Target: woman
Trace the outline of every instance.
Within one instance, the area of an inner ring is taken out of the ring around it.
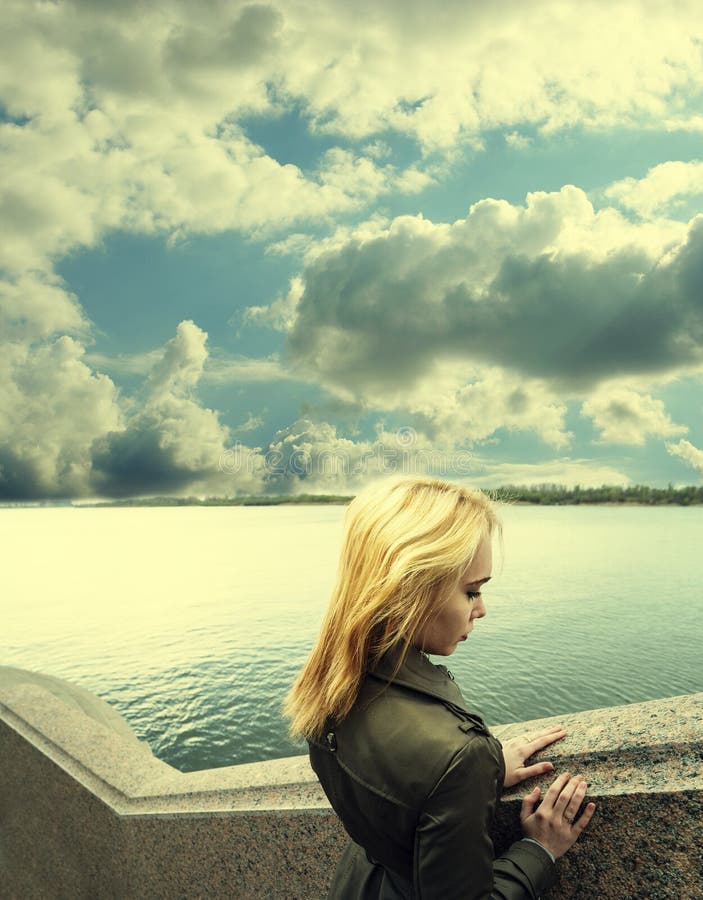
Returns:
[[[500,523],[486,495],[431,477],[407,477],[384,480],[363,491],[349,504],[337,581],[314,650],[285,701],[292,734],[307,738],[312,766],[351,839],[334,874],[329,896],[335,900],[511,898],[536,898],[555,880],[554,860],[570,848],[593,816],[593,802],[574,820],[587,788],[581,776],[559,775],[540,802],[537,787],[522,802],[521,823],[524,836],[496,860],[488,830],[503,788],[553,768],[549,762],[525,766],[525,759],[567,733],[556,727],[502,745],[468,707],[447,668],[431,663],[425,653],[449,656],[486,613],[480,589],[491,577],[493,535],[500,534]]]

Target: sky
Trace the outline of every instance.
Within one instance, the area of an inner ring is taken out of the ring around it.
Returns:
[[[162,495],[231,496],[246,494],[349,493],[388,473],[431,474],[487,488],[503,485],[699,484],[703,476],[703,21],[697,2],[420,2],[416,0],[288,0],[284,3],[5,0],[0,11],[0,495],[5,501]]]

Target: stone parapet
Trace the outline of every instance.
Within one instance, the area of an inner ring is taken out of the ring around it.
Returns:
[[[63,681],[0,666],[0,898],[10,900],[102,900],[169,900],[173,898],[323,898],[337,859],[347,839],[304,756],[183,774],[156,758],[103,701]],[[543,792],[560,771],[584,774],[598,811],[573,849],[557,862],[559,876],[549,900],[617,898],[703,898],[703,697],[702,693],[490,727],[500,740],[555,724],[565,725],[570,734],[542,754],[556,764],[553,775],[523,782],[505,792],[496,817],[493,839],[497,852],[521,836],[519,821],[520,799],[539,783]]]

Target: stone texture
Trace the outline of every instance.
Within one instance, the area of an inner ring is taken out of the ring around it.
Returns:
[[[322,898],[346,837],[304,756],[183,774],[154,757],[149,747],[114,720],[118,714],[97,698],[63,682],[0,668],[0,898],[68,900],[168,898]],[[558,861],[559,876],[549,900],[599,898],[703,898],[703,830],[702,783],[703,693],[498,726],[491,729],[501,740],[555,724],[565,725],[570,735],[539,754],[555,763],[555,773],[519,784],[504,793],[493,835],[496,852],[521,836],[519,821],[520,800],[538,782],[544,792],[559,772],[581,773],[589,783],[587,799],[597,802],[596,815],[573,849]]]
[[[40,687],[62,700],[69,706],[79,710],[89,717],[101,723],[111,730],[133,741],[139,741],[130,726],[121,714],[106,702],[82,687],[57,677],[8,666],[0,666],[0,694],[21,685],[32,684]]]

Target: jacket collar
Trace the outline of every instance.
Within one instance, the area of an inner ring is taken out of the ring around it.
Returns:
[[[408,646],[407,655],[394,678],[393,673],[402,654],[402,644],[397,644],[383,655],[374,668],[366,669],[372,676],[388,682],[426,694],[474,716],[467,708],[463,697],[458,687],[449,675],[446,667],[433,664],[424,653],[412,645]]]

